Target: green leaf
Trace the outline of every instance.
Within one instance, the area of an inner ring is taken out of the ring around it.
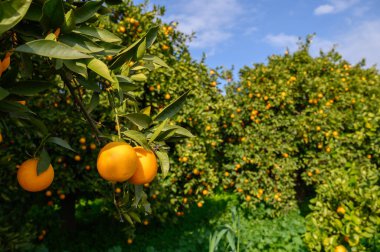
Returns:
[[[122,3],[124,1],[120,0],[106,0],[106,3],[109,5],[117,5]]]
[[[66,149],[70,150],[74,152],[76,152],[66,141],[58,137],[49,137],[47,140],[47,142],[53,143]]]
[[[28,113],[26,112],[32,113],[27,107],[18,103],[14,101],[10,101],[2,100],[0,102],[0,111],[8,113]]]
[[[87,2],[82,6],[76,9],[75,12],[75,20],[76,24],[82,23],[92,18],[102,5],[103,3],[103,1],[91,1]]]
[[[162,174],[163,174],[163,177],[166,177],[168,173],[170,168],[170,164],[169,157],[167,153],[167,152],[160,151],[156,151],[155,153],[157,156],[159,160]]]
[[[64,60],[63,63],[69,70],[80,75],[86,79],[88,78],[87,68],[86,64],[83,63],[76,60]]]
[[[138,205],[143,196],[144,192],[143,190],[143,186],[141,185],[134,185],[135,191],[135,197],[134,201],[132,205],[133,207],[137,208]]]
[[[126,220],[133,226],[134,226],[134,224],[131,218],[128,214],[129,213],[125,213],[124,211],[123,215]]]
[[[185,102],[188,94],[189,94],[190,90],[188,90],[178,98],[161,111],[154,119],[154,120],[158,121],[162,121],[168,118],[170,118],[172,117],[181,109]]]
[[[14,83],[9,89],[9,91],[13,94],[19,95],[22,96],[33,96],[54,86],[51,82],[47,81],[39,80],[31,80],[29,81],[23,81]]]
[[[1,87],[0,88],[0,100],[2,100],[9,95],[9,92],[5,89]]]
[[[139,88],[139,86],[135,85],[132,80],[129,79],[129,78],[122,76],[118,75],[116,76],[119,83],[120,88],[125,92],[132,91],[133,91]]]
[[[82,26],[73,31],[74,32],[97,38],[103,41],[113,43],[117,43],[121,42],[121,39],[117,36],[107,30],[93,27],[90,27]]]
[[[65,15],[65,19],[64,23],[62,27],[62,32],[64,33],[68,33],[75,29],[75,19],[74,12],[71,8]]]
[[[137,60],[140,60],[145,55],[146,49],[146,38],[144,38],[140,44],[139,44],[136,55]]]
[[[48,169],[51,163],[51,160],[49,155],[45,148],[43,148],[40,154],[40,156],[38,160],[37,169],[37,175],[39,175]]]
[[[42,14],[42,5],[38,4],[40,3],[33,2],[32,3],[29,8],[25,16],[24,17],[25,20],[28,20],[38,22],[40,21]]]
[[[98,106],[100,100],[99,95],[99,93],[95,92],[94,92],[91,98],[91,100],[87,108],[87,112],[90,113],[97,107],[95,106]]]
[[[100,46],[87,37],[79,34],[73,33],[69,33],[71,34],[64,34],[60,36],[59,41],[70,46],[70,47],[84,53],[95,53],[100,52],[104,50],[104,48]]]
[[[73,49],[65,44],[54,41],[40,39],[42,40],[35,40],[22,45],[16,48],[15,51],[24,53],[28,53],[48,57],[62,59],[75,59],[88,58],[92,58],[92,56],[87,55]]]
[[[151,111],[151,106],[149,106],[145,108],[140,111],[142,113],[150,117]]]
[[[121,133],[128,138],[129,138],[138,143],[138,144],[146,149],[151,149],[146,139],[146,136],[140,132],[133,130],[129,130]]]
[[[87,66],[90,69],[102,77],[112,82],[115,82],[111,76],[107,65],[103,62],[102,61],[95,58],[91,60],[90,60]]]
[[[101,90],[99,86],[96,81],[91,79],[85,80],[81,78],[77,78],[78,83],[87,89],[94,91],[96,91],[100,92]]]
[[[153,63],[159,66],[163,67],[170,68],[163,60],[156,56],[150,55],[145,55],[143,58],[143,60],[152,62]]]
[[[140,131],[142,129],[148,128],[152,122],[152,119],[148,116],[144,114],[138,113],[133,113],[125,115],[126,118],[134,124],[139,127]]]
[[[152,143],[158,136],[164,128],[166,125],[168,121],[168,119],[166,119],[157,127],[156,128],[156,129],[152,135],[150,136],[149,143]]]
[[[136,81],[143,82],[147,80],[147,76],[146,75],[142,73],[138,73],[138,74],[131,75],[130,78],[134,81]]]
[[[128,212],[130,217],[135,221],[139,223],[141,223],[141,220],[138,214],[132,211],[130,211]]]
[[[63,4],[62,0],[46,0],[43,5],[42,12],[41,23],[45,30],[54,29],[61,27],[65,20],[65,16],[64,11]]]
[[[159,30],[159,26],[157,26],[150,28],[150,29],[145,36],[146,36],[146,48],[149,48],[154,42],[157,37],[157,35]]]
[[[32,0],[13,0],[11,1],[4,1],[0,2],[0,35],[2,34],[13,27],[19,22],[20,22],[27,12],[32,2]]]

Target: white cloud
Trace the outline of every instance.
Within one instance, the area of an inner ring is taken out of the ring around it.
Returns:
[[[289,35],[282,33],[275,35],[270,34],[265,37],[264,41],[277,48],[285,49],[287,48],[291,51],[295,51],[298,47],[297,42],[299,41],[299,37],[293,35]]]
[[[368,21],[362,23],[347,33],[342,35],[337,38],[338,42],[338,51],[342,53],[342,55],[352,63],[358,63],[362,58],[366,58],[367,65],[371,66],[375,64],[379,67],[380,65],[380,19]]]
[[[321,5],[317,7],[314,11],[314,14],[317,15],[321,15],[328,14],[334,12],[335,9],[334,6],[327,4],[325,5]]]
[[[310,55],[318,57],[320,50],[326,52],[335,47],[338,52],[342,54],[343,58],[349,61],[353,64],[356,64],[364,58],[366,59],[367,66],[371,66],[377,64],[378,69],[380,65],[380,19],[369,21],[363,22],[354,28],[344,33],[337,35],[331,39],[327,39],[316,36],[313,39],[310,48]],[[287,48],[293,53],[298,47],[299,38],[294,35],[281,33],[276,35],[269,34],[264,39],[266,42],[276,48],[284,50]],[[304,38],[300,41],[303,42]]]
[[[195,32],[197,37],[191,42],[191,46],[195,48],[213,48],[218,44],[224,42],[233,36],[232,28],[238,24],[239,16],[243,13],[243,9],[238,0],[210,0],[206,1],[202,0],[181,0],[172,5],[175,14],[170,15],[164,19],[170,21],[178,21],[179,23],[178,28],[182,31],[188,34]]]
[[[328,4],[321,5],[314,9],[314,14],[317,15],[322,15],[336,13],[342,12],[358,3],[359,3],[360,0],[329,0],[330,3]]]

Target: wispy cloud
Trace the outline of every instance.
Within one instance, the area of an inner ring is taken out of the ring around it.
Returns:
[[[342,54],[344,58],[354,64],[365,58],[368,66],[376,64],[380,67],[380,19],[377,20],[367,21],[361,23],[352,29],[344,33],[337,35],[330,39],[325,39],[317,36],[313,38],[310,49],[311,55],[315,56],[319,55],[320,50],[327,52],[336,46],[336,50]],[[291,51],[295,51],[298,47],[299,37],[291,34],[280,33],[275,35],[271,34],[267,35],[263,40],[267,43],[278,49],[284,50],[287,48]]]
[[[192,41],[191,46],[195,48],[210,49],[216,46],[216,45],[224,42],[234,35],[232,28],[237,25],[240,16],[243,12],[243,8],[238,0],[210,0],[206,1],[202,0],[180,0],[171,6],[175,10],[175,14],[170,15],[165,18],[167,20],[180,22],[178,28],[182,31],[188,34],[195,32],[197,37]]]
[[[321,15],[337,13],[344,11],[349,8],[353,6],[358,3],[359,3],[360,0],[329,0],[329,2],[330,3],[321,5],[314,9],[314,14],[317,15]]]

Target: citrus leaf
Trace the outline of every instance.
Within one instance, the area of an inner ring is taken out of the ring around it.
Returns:
[[[131,113],[124,116],[126,117],[126,118],[141,129],[144,129],[149,127],[152,122],[152,119],[148,116],[144,114],[138,113]]]
[[[138,74],[132,75],[131,74],[130,78],[135,81],[143,82],[147,80],[147,76],[145,74],[139,73]]]
[[[5,89],[1,87],[0,88],[0,100],[2,100],[8,96],[9,94],[9,92]]]
[[[126,77],[118,75],[119,76],[116,76],[119,83],[119,85],[124,92],[133,91],[139,88],[139,86],[135,85],[133,82],[133,81]]]
[[[74,13],[75,15],[75,23],[77,24],[82,23],[88,20],[94,16],[94,15],[99,9],[102,6],[103,2],[104,1],[91,1],[87,2],[82,6],[76,9]]]
[[[110,72],[106,64],[100,60],[99,60],[95,58],[93,59],[91,59],[88,64],[87,67],[102,77],[112,82],[115,82],[112,77],[111,78]]]
[[[99,103],[100,99],[99,97],[99,93],[95,92],[94,92],[91,98],[91,100],[88,106],[87,111],[89,113],[91,113],[96,107]]]
[[[51,161],[51,159],[48,153],[45,148],[43,148],[40,154],[40,156],[38,160],[37,169],[37,175],[39,175],[48,169],[50,165]]]
[[[145,34],[146,38],[146,48],[149,48],[154,42],[157,37],[158,32],[159,30],[159,26],[155,26],[155,27],[150,28],[146,35]]]
[[[28,80],[30,81],[25,81],[17,82],[9,88],[9,92],[10,92],[17,95],[24,96],[33,96],[54,86],[51,82],[47,81],[37,80]]]
[[[157,121],[162,121],[175,115],[181,108],[184,104],[186,100],[186,98],[190,90],[188,90],[178,98],[166,107],[158,114],[157,113],[156,117],[153,119]]]
[[[49,30],[51,28],[55,29],[59,27],[64,23],[65,17],[64,11],[63,4],[62,0],[46,0],[42,8],[42,14],[41,21],[40,21],[45,30]]]
[[[71,34],[65,34],[61,36],[59,40],[63,43],[68,45],[72,47],[72,48],[84,53],[93,53],[100,52],[104,50],[104,48],[98,45],[92,41],[92,40],[85,36],[79,34],[73,33],[69,33]]]
[[[162,174],[163,174],[163,177],[166,177],[168,173],[170,168],[170,164],[169,157],[167,153],[167,152],[160,151],[156,151],[155,153],[157,156],[159,160]]]
[[[15,51],[24,53],[28,53],[48,57],[62,59],[75,59],[88,58],[92,58],[92,56],[87,55],[80,52],[62,43],[50,40],[40,39],[42,40],[35,40],[22,45],[16,48]]]
[[[85,80],[81,78],[77,78],[78,83],[87,89],[94,91],[98,91],[100,92],[101,90],[99,86],[96,82],[96,81],[90,79],[86,80]]]
[[[168,119],[165,119],[156,129],[152,135],[151,136],[149,140],[149,143],[153,142],[158,136],[164,128],[166,125],[168,121]]]
[[[49,137],[47,140],[47,142],[53,143],[71,151],[76,152],[66,141],[58,137]]]
[[[0,35],[13,27],[19,22],[20,22],[27,12],[32,2],[32,0],[15,0],[11,1],[4,1],[0,2]]]
[[[64,17],[65,17],[64,23],[62,27],[62,31],[65,33],[69,33],[70,32],[74,29],[75,29],[75,19],[74,12],[71,8],[65,15]]]
[[[139,44],[136,55],[137,60],[141,60],[139,59],[143,58],[144,55],[146,50],[146,38],[144,38],[140,44]]]
[[[121,39],[117,36],[107,30],[98,28],[81,26],[83,27],[78,28],[72,31],[74,32],[86,35],[97,38],[103,41],[113,43],[117,43],[121,42]]]
[[[136,142],[141,146],[149,150],[150,148],[150,147],[146,139],[146,137],[143,133],[133,130],[127,130],[129,131],[122,132],[124,136],[131,139]]]
[[[142,58],[144,59],[142,60],[149,61],[162,67],[170,68],[163,60],[156,56],[150,55],[146,55]]]
[[[69,70],[80,75],[86,79],[88,78],[88,76],[86,64],[83,63],[76,60],[64,60],[63,63]]]
[[[143,186],[141,185],[134,185],[135,193],[135,197],[134,201],[132,205],[133,207],[137,208],[138,205],[143,196],[144,191],[143,190]]]

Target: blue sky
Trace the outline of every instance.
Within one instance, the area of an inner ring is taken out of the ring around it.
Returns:
[[[197,37],[189,44],[193,56],[199,60],[203,52],[208,56],[206,62],[210,67],[221,66],[231,67],[233,64],[237,70],[245,65],[250,66],[254,63],[265,62],[268,55],[283,53],[288,47],[291,52],[296,50],[299,37],[303,39],[309,34],[316,33],[312,44],[311,53],[317,56],[320,49],[327,51],[335,45],[337,50],[348,60],[352,63],[356,63],[363,58],[367,58],[367,65],[371,66],[375,64],[380,65],[380,0],[175,0],[151,0],[152,4],[162,5],[166,7],[166,14],[163,18],[166,22],[175,21],[179,22],[178,29],[186,33],[195,32]]]

